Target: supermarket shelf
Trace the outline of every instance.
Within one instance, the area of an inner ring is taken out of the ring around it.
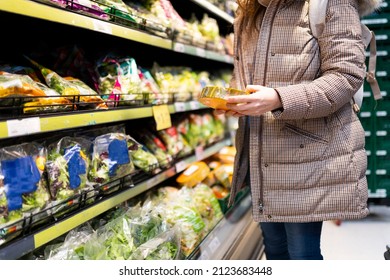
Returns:
[[[73,26],[107,34],[142,43],[160,48],[181,52],[187,54],[221,62],[224,62],[232,64],[233,60],[231,56],[192,46],[175,43],[170,39],[162,38],[145,32],[111,23],[106,21],[72,12],[52,6],[39,3],[29,0],[2,0],[0,3],[0,11],[3,11],[50,21]],[[209,3],[209,5],[213,6],[213,11],[223,14],[224,12]],[[208,3],[204,0],[200,2]]]
[[[153,116],[153,110],[151,105],[143,107],[120,109],[116,109],[105,111],[86,111],[88,112],[79,111],[53,116],[43,116],[29,117],[18,119],[11,119],[3,121],[0,121],[0,139],[11,137],[29,135],[37,133],[56,131],[66,129],[89,126],[108,123],[144,118]],[[191,101],[189,102],[180,102],[173,104],[167,105],[170,114],[208,108],[197,101]]]
[[[44,4],[42,4],[28,0],[4,0],[0,2],[0,10],[41,19],[83,28],[116,36],[161,48],[170,49],[171,47],[171,41],[160,37],[148,34],[144,32],[114,24],[98,19],[71,12]]]
[[[111,209],[117,205],[130,199],[152,188],[180,172],[189,165],[194,162],[208,157],[216,153],[224,147],[230,144],[230,140],[224,140],[203,150],[202,155],[198,154],[189,157],[172,167],[153,177],[99,202],[94,204],[83,210],[68,217],[63,220],[59,220],[57,223],[35,233],[8,243],[2,248],[0,250],[0,260],[18,259],[26,254],[55,239],[93,218]]]
[[[180,53],[187,54],[212,60],[233,64],[234,60],[232,56],[226,55],[211,51],[203,49],[203,48],[193,46],[175,42],[173,44],[173,51],[179,52]]]
[[[217,7],[208,1],[206,0],[190,0],[193,2],[204,8],[209,11],[220,17],[224,19],[228,22],[232,24],[233,24],[234,18],[225,12],[221,10]]]

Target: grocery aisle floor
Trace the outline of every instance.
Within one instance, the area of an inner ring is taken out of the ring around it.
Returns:
[[[339,226],[335,222],[329,221],[324,223],[321,243],[323,256],[325,260],[385,260],[383,255],[386,249],[386,244],[390,245],[390,207],[375,205],[370,207],[370,215],[362,220],[352,221],[343,221]]]

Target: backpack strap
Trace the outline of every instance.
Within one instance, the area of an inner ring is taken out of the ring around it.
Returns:
[[[374,99],[377,100],[382,99],[381,93],[380,90],[379,85],[375,76],[376,69],[377,53],[376,41],[374,32],[368,29],[368,27],[361,23],[364,42],[366,47],[369,45],[370,49],[368,67],[366,75],[366,79],[370,86],[373,93]],[[368,39],[368,35],[366,34],[370,34],[369,38],[369,42],[367,43]]]
[[[371,88],[375,100],[378,100],[382,98],[379,86],[375,76],[376,68],[377,50],[376,45],[376,41],[374,32],[370,30],[367,26],[361,23],[362,33],[362,39],[364,43],[365,48],[370,47],[368,70],[365,77]],[[310,0],[309,3],[309,22],[312,33],[315,38],[319,38],[323,31],[325,26],[326,14],[328,0]],[[354,104],[353,106],[355,111],[359,112],[362,103],[363,97],[363,85],[355,94],[352,99]]]
[[[328,0],[311,0],[313,1],[309,1],[309,19],[310,27],[314,37],[317,38],[321,35],[325,26],[325,21],[328,2]]]

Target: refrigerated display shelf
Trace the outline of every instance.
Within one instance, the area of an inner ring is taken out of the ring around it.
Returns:
[[[81,209],[75,213],[71,213],[63,218],[59,217],[54,224],[50,224],[44,228],[38,229],[30,234],[12,240],[0,247],[0,259],[18,259],[60,236],[93,218],[134,197],[158,185],[182,171],[189,166],[193,162],[207,158],[216,153],[224,147],[231,144],[230,140],[226,139],[202,150],[202,153],[197,153],[179,161],[175,165],[148,179],[137,184],[127,186],[122,190],[98,201],[90,205],[86,205],[85,209]]]

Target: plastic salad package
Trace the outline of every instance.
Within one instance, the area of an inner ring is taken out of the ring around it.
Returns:
[[[135,140],[135,139],[130,136],[128,136],[127,141],[128,149],[130,153],[132,162],[133,162],[136,167],[139,168],[145,172],[149,173],[155,171],[159,166],[158,160],[156,156],[146,149],[146,147],[141,144]]]
[[[182,259],[180,255],[180,237],[177,230],[171,229],[161,233],[142,244],[131,253],[129,260],[177,260]]]
[[[179,136],[179,134],[176,127],[175,126],[171,126],[171,127],[164,129],[156,131],[157,134],[164,143],[168,153],[174,158],[178,157],[179,153],[184,150],[184,145]]]
[[[168,95],[172,101],[181,102],[189,101],[192,97],[192,92],[196,78],[192,73],[190,69],[185,67],[169,66],[164,67],[159,65],[155,62],[152,68],[152,73],[162,93]]]
[[[95,1],[100,7],[103,11],[111,16],[112,21],[126,25],[129,25],[133,27],[135,22],[137,22],[133,15],[131,14],[133,13],[132,9],[121,0],[95,0]]]
[[[207,141],[204,137],[203,132],[203,119],[201,115],[200,114],[190,113],[188,119],[189,117],[189,133],[191,141],[190,143],[191,145],[194,149],[199,146],[206,146]]]
[[[125,215],[121,215],[103,226],[98,228],[91,236],[84,245],[84,258],[87,260],[127,260],[131,254],[135,249],[131,235],[128,219]]]
[[[147,0],[146,1],[140,0],[139,1],[135,0],[124,0],[125,4],[131,8],[133,14],[137,16],[135,19],[141,26],[143,28],[147,31],[151,32],[156,35],[166,38],[171,35],[172,31],[169,27],[169,25],[156,15],[151,13],[150,9],[150,5],[147,4],[151,2]]]
[[[159,165],[161,168],[165,168],[169,166],[170,166],[173,161],[173,157],[168,153],[168,150],[166,146],[161,140],[161,139],[152,132],[146,129],[140,129],[137,133],[141,143],[143,143],[152,154],[155,155],[158,160]]]
[[[99,60],[96,64],[95,70],[97,75],[98,84],[97,87],[99,92],[103,97],[103,98],[113,102],[108,102],[108,106],[127,105],[143,105],[144,101],[144,96],[142,92],[142,83],[138,71],[138,67],[134,58],[128,57],[120,57],[110,54]]]
[[[131,152],[128,145],[129,136],[122,133],[108,133],[96,137],[93,142],[92,163],[89,172],[89,180],[94,183],[103,184],[131,174],[136,170],[133,162],[131,159]]]
[[[179,229],[181,238],[181,243],[180,247],[183,255],[186,257],[190,255],[203,238],[205,233],[205,224],[191,197],[188,192],[182,191],[173,187],[162,187],[157,190],[156,194],[152,194],[150,198],[155,208],[155,211],[160,211],[161,215],[165,218],[170,225]]]
[[[151,74],[149,70],[139,67],[139,74],[141,81],[142,92],[147,95],[146,96],[146,102],[153,105],[166,104],[169,102],[169,95],[167,94],[162,93],[157,83],[154,78]]]
[[[70,4],[69,2],[68,8],[69,8],[78,12],[84,14],[97,17],[104,20],[109,20],[110,18],[100,6],[95,2],[88,0],[72,0]],[[65,1],[68,2],[70,1]]]
[[[66,235],[65,240],[61,243],[46,246],[44,250],[44,259],[49,260],[84,260],[84,244],[90,239],[94,232],[93,227],[88,223],[83,224],[83,225],[72,230]]]
[[[66,78],[61,76],[57,73],[39,64],[30,58],[26,57],[30,62],[40,70],[42,75],[44,78],[46,83],[49,87],[57,92],[62,96],[68,98],[71,102],[79,104],[81,108],[82,107],[88,106],[95,109],[106,109],[107,107],[104,102],[104,101],[95,91],[90,88],[84,83],[74,78]]]
[[[24,113],[33,113],[55,111],[66,109],[68,110],[72,108],[71,102],[61,96],[55,91],[50,91],[42,84],[32,79],[29,75],[0,72],[0,102],[3,106],[22,103]],[[20,102],[13,100],[16,98],[22,98]]]
[[[164,236],[163,234],[169,232],[173,235],[174,233],[167,222],[156,212],[151,207],[151,205],[142,206],[138,204],[133,207],[129,208],[125,213],[115,218],[97,229],[90,239],[86,243],[84,247],[84,253],[85,259],[97,260],[100,259],[117,260],[138,259],[145,255],[154,256],[166,257],[168,259],[172,259],[176,258],[179,250],[173,246],[175,245],[173,236]],[[146,248],[150,248],[153,243],[147,243],[154,239],[159,244],[152,251],[146,252]],[[147,244],[142,248],[142,244]]]
[[[91,145],[91,141],[81,137],[75,137],[65,136],[59,140],[48,145],[48,159],[46,164],[49,186],[50,193],[53,201],[54,211],[56,213],[63,209],[65,210],[69,207],[67,201],[70,200],[79,201],[81,192],[89,193],[89,196],[94,196],[93,189],[88,183],[87,175],[88,173],[90,162],[89,156]]]
[[[220,205],[218,200],[214,194],[213,190],[207,185],[201,183],[192,188],[186,188],[187,191],[191,193],[191,197],[192,197],[195,205],[202,217],[205,223],[206,227],[206,232],[210,232],[218,222],[222,219],[223,215]]]
[[[50,196],[47,187],[47,182],[44,177],[46,156],[46,149],[38,143],[31,142],[0,148],[0,245],[19,233],[23,226],[31,226],[43,222],[49,215],[45,209],[50,201]]]

